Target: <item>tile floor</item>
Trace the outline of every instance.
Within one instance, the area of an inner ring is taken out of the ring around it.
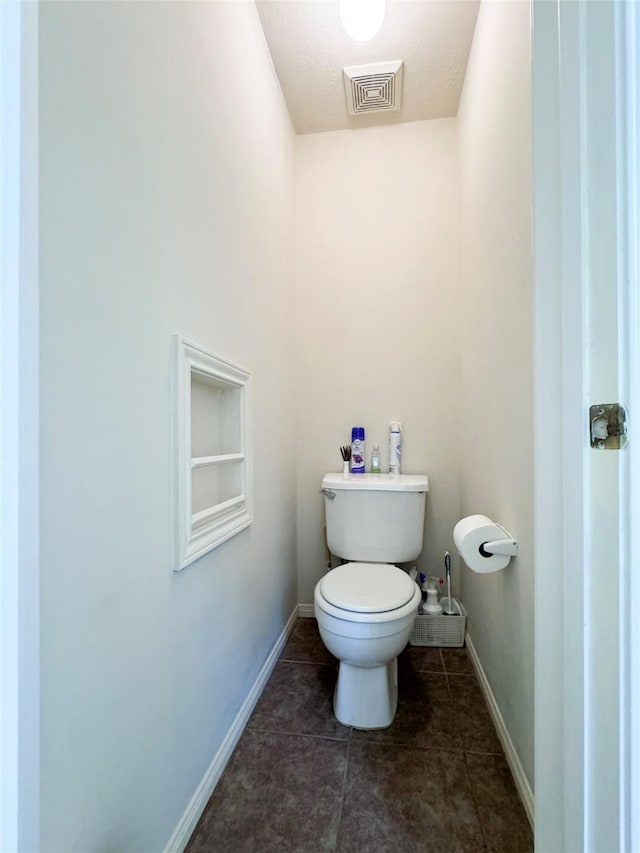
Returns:
[[[408,647],[399,658],[399,705],[396,717],[389,729],[365,732],[342,726],[332,715],[332,697],[338,663],[324,648],[314,619],[299,619],[289,640],[187,847],[187,853],[298,851],[334,851],[360,853],[468,852],[527,853],[533,850],[532,834],[466,650]]]

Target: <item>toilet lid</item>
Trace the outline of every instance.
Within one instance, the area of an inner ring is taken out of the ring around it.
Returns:
[[[403,571],[396,566],[384,564],[349,563],[330,570],[320,582],[320,591],[324,599],[334,606],[347,611],[377,613],[394,610],[408,603],[414,595],[416,586],[414,581]]]

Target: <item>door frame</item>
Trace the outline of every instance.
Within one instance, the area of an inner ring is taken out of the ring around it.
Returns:
[[[1,477],[0,500],[0,849],[10,852],[39,850],[39,786],[40,782],[39,741],[40,708],[39,665],[39,439],[38,412],[39,383],[38,220],[38,3],[0,2],[0,460]]]
[[[588,408],[590,390],[590,355],[595,347],[587,322],[592,287],[604,285],[590,280],[589,216],[595,191],[588,181],[594,111],[598,96],[589,84],[603,68],[615,78],[616,139],[614,173],[618,191],[617,222],[618,280],[610,283],[613,301],[618,289],[618,317],[630,316],[634,321],[619,323],[616,354],[620,381],[614,400],[628,405],[632,427],[635,414],[631,389],[639,378],[637,366],[639,328],[637,295],[638,265],[638,195],[625,189],[638,174],[638,14],[632,3],[609,4],[532,0],[532,84],[534,188],[534,415],[535,609],[535,710],[536,848],[547,853],[610,849],[637,850],[640,831],[630,805],[640,797],[640,752],[637,710],[632,730],[631,702],[640,709],[639,632],[631,617],[640,605],[640,583],[629,570],[639,559],[638,531],[632,531],[630,507],[640,508],[638,492],[639,455],[633,444],[610,459],[618,489],[612,553],[618,567],[618,589],[607,590],[614,600],[609,639],[614,652],[607,662],[614,672],[614,679],[598,660],[603,614],[594,591],[599,580],[592,539],[596,459],[589,443]],[[618,708],[604,728],[599,723],[604,690],[613,681],[614,688],[609,698]]]
[[[535,836],[537,849],[551,853],[583,849],[582,827],[583,787],[582,741],[584,736],[582,618],[581,610],[567,605],[583,596],[583,576],[577,571],[559,573],[559,566],[578,567],[583,564],[584,521],[582,508],[583,476],[582,448],[573,436],[582,434],[582,411],[583,363],[575,354],[583,352],[582,305],[579,264],[580,257],[578,219],[566,215],[566,195],[579,198],[580,162],[570,153],[577,145],[570,132],[578,126],[575,115],[579,101],[569,96],[577,86],[576,44],[565,38],[560,55],[560,3],[532,0],[532,110],[534,264],[534,535],[535,563]],[[561,605],[549,611],[547,590],[558,590]],[[555,413],[555,440],[547,440],[550,413]],[[563,220],[569,219],[569,228],[562,231]],[[570,10],[576,15],[577,4]]]
[[[624,255],[628,286],[623,305],[627,318],[625,346],[622,354],[627,367],[623,380],[633,428],[637,432],[640,407],[640,10],[634,1],[624,4],[619,49],[619,73],[625,83],[621,95],[621,112],[625,120],[623,131],[625,142],[626,219]],[[623,777],[625,781],[621,811],[625,837],[625,850],[640,851],[640,814],[632,805],[640,802],[640,621],[636,618],[640,608],[640,527],[633,519],[640,519],[640,440],[632,434],[624,463],[623,474],[628,514],[624,551],[626,566],[622,591],[626,612],[623,639],[627,654],[623,662],[623,686],[626,690],[622,723]]]

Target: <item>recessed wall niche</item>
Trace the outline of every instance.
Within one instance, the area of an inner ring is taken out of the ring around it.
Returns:
[[[176,519],[177,556],[175,569],[180,570],[251,524],[252,512],[250,401],[250,371],[176,335],[175,339],[176,393]]]

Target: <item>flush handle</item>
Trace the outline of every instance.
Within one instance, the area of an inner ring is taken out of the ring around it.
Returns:
[[[328,489],[321,489],[320,492],[322,494],[328,499],[331,500],[335,499],[336,495],[336,493]]]

